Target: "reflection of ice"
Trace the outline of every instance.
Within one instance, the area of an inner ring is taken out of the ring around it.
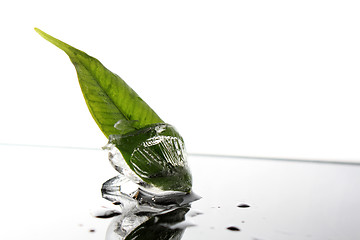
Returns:
[[[180,226],[179,223],[184,222],[185,218],[185,214],[189,211],[190,207],[180,207],[156,213],[152,212],[142,212],[135,208],[130,209],[114,219],[109,226],[106,235],[106,240],[133,240],[137,239],[158,240],[158,239],[167,240],[181,239],[187,225]]]
[[[125,239],[126,236],[143,223],[147,221],[150,217],[145,215],[143,216],[137,216],[135,211],[133,211],[135,209],[131,209],[132,211],[129,211],[115,218],[110,224],[107,231],[106,238],[107,239]]]

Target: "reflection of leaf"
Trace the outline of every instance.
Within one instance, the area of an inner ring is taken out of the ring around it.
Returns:
[[[89,110],[99,127],[107,138],[112,134],[124,134],[146,126],[150,124],[159,123],[163,122],[160,118],[121,78],[104,67],[98,60],[75,48],[47,34],[40,30],[35,28],[36,31],[44,38],[65,52],[70,58],[76,69],[81,89]],[[114,128],[114,124],[120,120],[123,124],[118,129]]]
[[[125,239],[126,240],[160,240],[181,239],[183,233],[186,229],[171,228],[170,226],[185,220],[185,215],[189,210],[189,208],[183,207],[184,208],[179,208],[164,214],[155,215],[132,231]]]

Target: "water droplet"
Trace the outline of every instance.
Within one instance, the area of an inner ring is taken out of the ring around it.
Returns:
[[[242,208],[248,208],[251,206],[247,204],[242,204],[244,203],[237,205],[237,207]]]
[[[94,211],[90,214],[97,218],[111,218],[117,216],[121,214],[122,213],[117,210],[113,209],[109,209],[105,207],[103,207]]]
[[[239,228],[234,226],[231,226],[226,228],[229,230],[234,231],[240,231],[240,229]]]
[[[136,120],[127,120],[121,119],[123,120],[120,120],[114,124],[114,128],[116,128],[116,129],[121,131],[128,132],[135,129],[134,127],[135,125],[138,121]]]

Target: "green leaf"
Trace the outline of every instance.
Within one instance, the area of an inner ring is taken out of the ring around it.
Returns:
[[[81,89],[90,113],[103,133],[108,137],[113,134],[125,134],[152,124],[159,123],[163,123],[160,117],[139,97],[137,93],[126,84],[121,78],[104,67],[100,61],[73,47],[51,36],[36,28],[34,29],[44,38],[65,52],[69,57],[76,69]],[[117,128],[113,126],[119,121]]]
[[[185,150],[182,137],[179,134],[172,126],[164,123],[160,118],[121,78],[104,67],[98,60],[75,48],[35,28],[36,31],[44,38],[65,52],[69,57],[76,69],[81,89],[89,110],[99,127],[112,144],[118,148],[127,164],[142,180],[151,185],[159,188],[163,190],[170,190],[186,192],[190,192],[192,184],[192,177],[187,164]]]

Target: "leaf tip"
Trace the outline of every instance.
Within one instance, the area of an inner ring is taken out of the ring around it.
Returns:
[[[47,36],[47,34],[38,28],[36,27],[34,27],[34,29],[40,36],[44,37],[46,34]]]
[[[34,30],[42,37],[46,40],[53,44],[62,50],[70,56],[74,50],[78,50],[76,49],[52,36],[44,32],[38,28],[35,27]]]

